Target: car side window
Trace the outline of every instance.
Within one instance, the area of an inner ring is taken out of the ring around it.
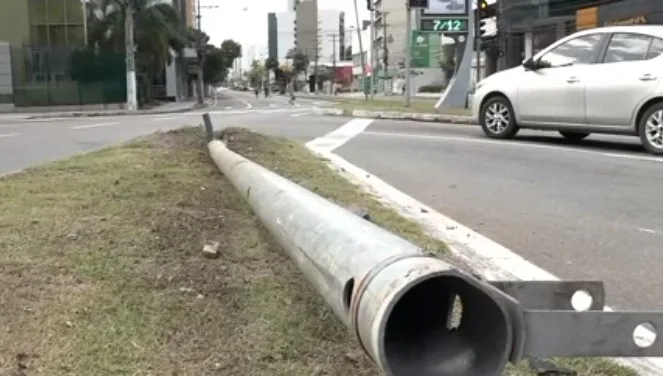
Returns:
[[[663,39],[655,38],[654,38],[651,43],[646,58],[647,60],[655,58],[663,54]]]
[[[646,60],[652,39],[650,36],[628,33],[615,33],[612,37],[608,46],[603,62],[604,63],[626,62]]]
[[[598,33],[581,36],[569,40],[555,47],[541,56],[540,61],[543,66],[551,68],[573,65],[589,64],[593,63],[602,38],[602,34]]]

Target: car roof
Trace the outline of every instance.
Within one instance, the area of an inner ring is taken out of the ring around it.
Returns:
[[[663,38],[663,25],[628,25],[626,26],[605,26],[581,31],[573,35],[577,36],[596,33],[634,33],[645,34],[657,37]]]

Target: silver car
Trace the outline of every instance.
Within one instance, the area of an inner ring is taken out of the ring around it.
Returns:
[[[581,31],[561,39],[527,60],[520,66],[491,75],[477,84],[472,106],[473,115],[489,138],[506,139],[514,137],[520,128],[558,131],[564,137],[571,140],[581,140],[593,133],[601,133],[638,136],[646,150],[652,154],[663,155],[663,25],[605,27]]]

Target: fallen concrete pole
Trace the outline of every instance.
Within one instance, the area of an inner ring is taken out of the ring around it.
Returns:
[[[641,323],[663,324],[663,314],[656,312],[603,312],[604,293],[602,283],[597,281],[545,282],[511,281],[489,283],[458,270],[444,261],[374,224],[229,150],[222,141],[210,141],[208,148],[216,165],[248,202],[265,226],[343,323],[354,332],[367,354],[387,375],[402,376],[456,376],[501,375],[508,360],[514,362],[524,357],[575,356],[655,356],[663,354],[660,340],[646,347],[633,344],[633,330]],[[587,312],[574,312],[571,301],[578,292],[588,293],[592,300]]]

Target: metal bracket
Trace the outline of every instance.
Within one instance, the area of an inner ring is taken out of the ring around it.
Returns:
[[[490,284],[513,298],[519,302],[522,309],[531,310],[576,310],[571,303],[574,295],[579,292],[584,292],[592,298],[588,310],[603,310],[605,305],[605,293],[604,286],[602,281],[489,281]]]
[[[663,328],[663,312],[619,311],[586,311],[582,312],[566,311],[524,310],[523,315],[526,329],[525,334],[526,338],[522,356],[527,357],[655,357],[663,356],[663,341],[657,340],[656,328]],[[640,347],[636,344],[636,340],[643,343]]]
[[[647,311],[603,311],[605,303],[605,293],[602,281],[492,281],[488,283],[519,303],[524,323],[523,341],[517,341],[523,345],[519,350],[521,357],[530,358],[569,357],[646,357],[663,356],[663,341],[657,340],[656,328],[663,328],[663,312]],[[583,291],[587,300],[587,293],[592,300],[587,309],[582,311],[575,310],[572,303],[573,295]]]

